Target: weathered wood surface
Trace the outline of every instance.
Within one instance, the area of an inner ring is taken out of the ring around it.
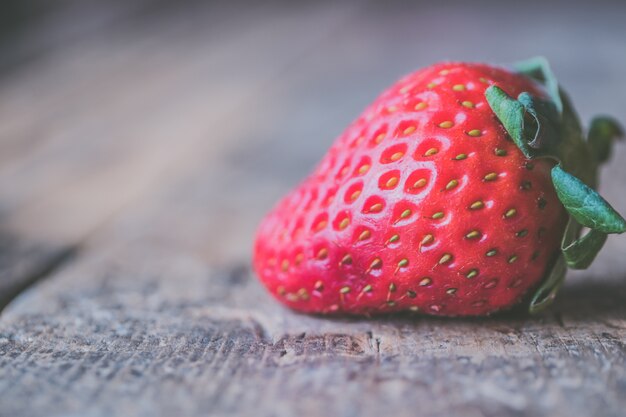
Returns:
[[[271,301],[245,267],[209,267],[203,258],[162,246],[142,244],[124,246],[80,258],[76,263],[22,298],[4,317],[0,347],[3,377],[0,383],[2,415],[148,415],[361,415],[430,415],[489,416],[517,415],[586,416],[624,416],[625,398],[626,285],[597,278],[592,291],[587,281],[568,286],[551,314],[532,319],[515,315],[484,320],[441,320],[409,316],[366,320],[326,319],[293,314]]]
[[[485,59],[505,62],[540,53],[548,55],[585,118],[601,110],[626,120],[626,85],[621,81],[626,67],[626,29],[619,23],[625,9],[617,2],[596,7],[543,5],[561,24],[518,5],[513,11],[493,6],[475,11],[472,5],[383,9],[377,2],[302,6],[203,6],[180,10],[160,7],[54,49],[44,63],[37,61],[0,80],[0,224],[1,228],[0,295],[7,299],[33,280],[45,277],[14,300],[0,315],[0,416],[273,415],[618,416],[626,415],[626,246],[625,237],[612,237],[591,270],[571,275],[556,305],[547,314],[532,319],[518,312],[483,320],[446,320],[411,316],[385,317],[372,320],[308,317],[283,309],[264,292],[248,268],[252,236],[257,222],[278,196],[304,176],[342,127],[383,87],[408,70],[442,58]],[[625,213],[626,147],[620,147],[605,175],[604,193]],[[485,22],[515,16],[508,39],[493,37]],[[447,36],[436,36],[444,22],[452,28]],[[564,47],[577,44],[575,55]]]

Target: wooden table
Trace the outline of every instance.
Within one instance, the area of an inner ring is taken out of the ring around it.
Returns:
[[[372,319],[320,318],[296,314],[271,301],[249,269],[252,235],[261,217],[283,193],[305,176],[339,132],[381,90],[405,72],[441,59],[482,60],[505,63],[539,54],[546,55],[577,104],[584,122],[597,112],[611,113],[626,122],[626,8],[618,2],[527,4],[507,5],[493,2],[383,6],[380,2],[314,2],[310,4],[174,4],[117,2],[63,2],[64,7],[45,15],[29,32],[15,35],[3,57],[0,84],[0,301],[5,308],[0,317],[0,416],[201,416],[210,415],[275,416],[626,416],[626,237],[612,236],[591,270],[571,274],[554,307],[537,318],[515,312],[481,320],[439,319],[417,316],[400,316]],[[621,146],[604,174],[603,193],[625,214],[626,146]]]

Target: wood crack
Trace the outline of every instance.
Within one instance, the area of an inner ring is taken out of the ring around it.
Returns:
[[[2,262],[1,269],[5,271],[0,281],[0,313],[17,296],[34,284],[52,275],[77,256],[80,252],[80,245],[67,247],[62,249],[53,249],[41,248],[36,246],[22,250],[21,248],[15,249],[16,253],[11,254]],[[27,263],[27,268],[21,268],[20,263]],[[19,241],[13,240],[14,246],[19,246]]]

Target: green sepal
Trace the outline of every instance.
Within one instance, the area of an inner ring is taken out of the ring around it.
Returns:
[[[490,106],[514,142],[526,157],[530,159],[533,155],[532,150],[525,139],[524,124],[524,119],[525,109],[522,103],[512,98],[505,92],[497,86],[493,85],[486,89],[485,94],[487,100]]]
[[[622,128],[618,122],[612,118],[605,116],[594,117],[591,123],[588,134],[588,142],[599,164],[607,161],[611,154],[612,147],[614,140],[623,138],[624,132]]]
[[[521,93],[516,101],[499,87],[492,85],[486,89],[485,96],[491,108],[505,128],[514,142],[526,157],[530,159],[540,157],[550,157],[560,162],[561,135],[558,122],[559,118],[556,108],[552,102],[538,99],[525,92]]]
[[[614,210],[612,206],[594,190],[572,175],[563,170],[559,165],[552,167],[551,174],[553,183],[558,196],[560,200],[572,217],[582,225],[591,229],[606,233],[623,233],[626,229],[626,222],[622,216]]]
[[[592,229],[587,234],[582,237],[578,238],[583,227],[572,218],[570,218],[561,245],[561,249],[567,265],[570,269],[585,269],[589,267],[607,240],[608,234]]]
[[[556,162],[551,174],[558,197],[569,214],[569,222],[561,242],[561,251],[547,270],[542,284],[533,296],[529,309],[532,314],[541,311],[551,303],[563,281],[567,268],[584,269],[590,265],[606,241],[608,233],[623,233],[626,229],[626,221],[596,191],[598,165],[609,158],[613,141],[623,135],[623,131],[614,120],[604,117],[595,119],[590,127],[588,141],[584,138],[579,120],[566,93],[561,89],[545,58],[539,57],[517,64],[517,70],[542,84],[548,99],[533,96],[525,91],[515,99],[509,96],[501,89],[493,85],[486,89],[485,96],[490,106],[515,144],[527,159],[550,158]],[[587,227],[591,230],[581,237],[582,227]]]
[[[559,160],[559,149],[561,136],[559,125],[559,116],[556,108],[553,102],[538,99],[523,91],[518,97],[518,101],[521,103],[525,110],[524,131],[527,138],[531,138],[527,144],[535,151],[535,157],[546,156]]]
[[[535,292],[529,304],[529,312],[532,314],[536,314],[541,312],[551,304],[554,300],[558,291],[563,283],[567,271],[566,263],[562,254],[559,254],[556,259],[553,265],[548,269],[550,272],[541,285]]]
[[[545,87],[559,115],[563,112],[563,104],[561,98],[561,92],[556,78],[546,58],[539,56],[523,61],[519,62],[513,66],[517,71],[542,83]]]

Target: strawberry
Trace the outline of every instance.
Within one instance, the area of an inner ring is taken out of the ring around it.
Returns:
[[[530,306],[535,312],[550,302],[563,279],[566,264],[573,267],[588,266],[609,233],[624,232],[624,220],[594,191],[596,166],[607,157],[610,141],[620,133],[612,119],[602,118],[593,123],[597,132],[584,142],[575,116],[544,60],[533,60],[517,72],[488,65],[468,63],[442,63],[411,73],[386,90],[342,133],[311,175],[276,205],[259,226],[254,249],[254,268],[269,291],[286,305],[302,312],[368,314],[408,310],[437,315],[484,315],[516,305],[530,289],[539,288]],[[586,215],[581,214],[581,198],[595,203]],[[579,238],[583,226],[593,228],[589,234]],[[600,216],[609,226],[596,228]]]

